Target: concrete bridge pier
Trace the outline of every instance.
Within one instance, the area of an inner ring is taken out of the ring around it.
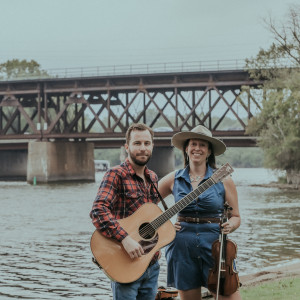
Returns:
[[[1,150],[0,153],[0,179],[3,180],[24,180],[26,179],[27,169],[27,150]]]
[[[95,181],[94,152],[94,144],[85,142],[51,142],[31,141],[28,145],[27,183],[33,183],[35,179],[37,183],[43,183],[67,181],[88,181],[92,182]]]
[[[155,171],[159,178],[160,179],[161,178],[170,172],[175,170],[175,154],[173,150],[173,147],[154,147],[152,156],[150,160],[147,165],[149,169]]]

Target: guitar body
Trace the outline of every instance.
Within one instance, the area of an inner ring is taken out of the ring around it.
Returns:
[[[151,235],[144,238],[141,234],[144,225],[149,223],[162,214],[161,210],[156,204],[150,203],[146,203],[130,216],[126,218],[118,220],[120,224],[128,233],[132,238],[141,244],[144,249],[145,254],[141,257],[133,259],[132,260],[123,247],[122,244],[110,238],[108,238],[103,235],[96,229],[91,238],[90,246],[95,259],[102,268],[108,277],[115,281],[122,283],[127,283],[132,282],[140,278],[147,268],[154,255],[157,251],[171,242],[175,237],[176,232],[174,226],[169,220],[162,225],[155,231]]]

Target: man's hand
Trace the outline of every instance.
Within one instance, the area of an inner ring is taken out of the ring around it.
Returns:
[[[126,251],[132,259],[140,257],[144,254],[144,251],[141,245],[129,236],[127,236],[127,237],[123,239],[121,243]]]

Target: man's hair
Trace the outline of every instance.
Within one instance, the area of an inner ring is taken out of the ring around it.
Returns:
[[[126,136],[126,144],[129,144],[131,136],[131,132],[136,130],[143,131],[148,130],[150,132],[151,136],[152,143],[153,141],[154,133],[152,129],[146,125],[142,123],[134,123],[130,125],[131,126],[127,129]]]

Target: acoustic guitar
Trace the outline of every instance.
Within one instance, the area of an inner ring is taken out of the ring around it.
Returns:
[[[127,283],[132,282],[140,278],[147,268],[152,258],[157,251],[173,241],[176,233],[173,225],[170,220],[175,215],[188,205],[202,193],[209,188],[220,181],[233,172],[232,167],[227,163],[213,173],[213,175],[191,192],[164,212],[155,204],[151,203],[145,203],[131,215],[126,218],[118,220],[120,224],[133,239],[140,243],[143,248],[145,254],[141,257],[133,259],[132,260],[121,244],[112,238],[107,238],[97,230],[94,231],[90,241],[91,250],[95,259],[108,277],[113,280],[122,283]]]

